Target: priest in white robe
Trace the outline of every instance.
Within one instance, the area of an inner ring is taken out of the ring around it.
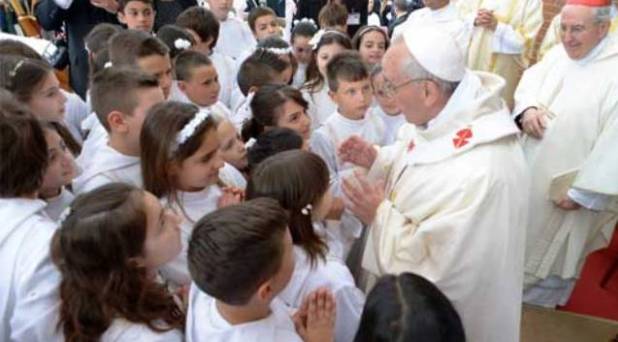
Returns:
[[[563,30],[562,43],[550,50],[542,61],[526,71],[515,94],[516,105],[514,113],[524,132],[524,149],[532,177],[531,195],[529,201],[531,210],[527,233],[526,260],[526,289],[524,300],[529,303],[551,307],[563,304],[567,301],[582,264],[588,253],[607,244],[607,240],[600,232],[603,227],[616,221],[618,186],[618,158],[615,149],[618,144],[618,78],[615,73],[618,68],[618,43],[607,34],[610,24],[609,0],[568,0],[561,13]]]
[[[519,341],[528,181],[523,153],[517,139],[518,129],[510,118],[508,109],[498,95],[505,83],[500,77],[487,73],[470,71],[466,68],[463,53],[452,36],[436,27],[424,27],[404,32],[403,39],[396,40],[384,57],[384,75],[387,80],[386,92],[391,94],[411,125],[402,126],[396,143],[378,150],[357,137],[350,138],[340,146],[339,152],[342,159],[370,168],[368,178],[358,175],[353,179],[345,179],[343,185],[349,208],[370,227],[362,266],[374,276],[414,272],[432,281],[453,303],[461,317],[468,340],[478,342]],[[384,183],[367,179],[384,179]]]
[[[542,10],[542,4],[540,0],[461,0],[456,3],[461,16],[465,18],[467,25],[473,27],[471,39],[468,48],[468,67],[474,70],[493,72],[503,77],[506,81],[506,85],[502,91],[502,95],[509,107],[513,109],[513,94],[523,71],[528,67],[532,53],[535,38],[543,23]]]

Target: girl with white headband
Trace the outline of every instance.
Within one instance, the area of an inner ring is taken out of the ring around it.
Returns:
[[[190,284],[190,277],[187,266],[186,251],[194,223],[206,214],[222,206],[240,201],[240,190],[223,188],[217,185],[219,178],[219,171],[224,164],[219,151],[219,140],[212,114],[208,111],[200,111],[193,105],[173,101],[154,106],[144,123],[141,139],[143,146],[141,157],[144,182],[144,189],[161,199],[164,206],[172,209],[182,216],[181,231],[181,240],[183,251],[176,258],[161,269],[162,276],[174,285],[182,286]]]

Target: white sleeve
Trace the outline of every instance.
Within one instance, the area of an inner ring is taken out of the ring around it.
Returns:
[[[498,24],[494,33],[492,43],[492,49],[494,53],[511,54],[519,54],[523,53],[524,49],[525,41],[523,37],[518,33],[514,30],[512,26],[507,24],[502,23],[498,23]]]
[[[608,195],[574,188],[570,188],[567,193],[568,197],[582,206],[590,210],[597,211],[601,211],[605,210],[613,197]]]
[[[335,146],[326,134],[321,130],[316,130],[312,135],[310,141],[310,150],[318,155],[323,159],[327,166],[329,171],[331,188],[333,196],[340,196],[340,177],[337,165]]]
[[[88,117],[90,113],[88,105],[78,96],[75,94],[62,91],[67,99],[64,122],[69,130],[73,136],[78,142],[82,143],[86,133],[82,130],[82,122]]]
[[[335,291],[336,313],[335,336],[335,341],[353,341],[360,322],[360,319],[365,300],[364,293],[354,286],[345,286]]]

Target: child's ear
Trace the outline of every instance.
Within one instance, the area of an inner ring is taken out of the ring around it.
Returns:
[[[256,293],[257,298],[261,301],[268,302],[273,296],[273,291],[271,283],[271,280],[269,280],[260,285]]]
[[[123,12],[119,11],[117,13],[117,17],[119,22],[125,25],[127,24]]]
[[[113,132],[125,133],[128,132],[128,127],[125,116],[122,112],[118,111],[111,111],[107,116],[107,122],[110,128],[110,131]]]
[[[256,93],[259,89],[259,87],[257,86],[251,86],[248,91],[248,93]]]
[[[180,90],[184,93],[186,93],[187,86],[186,81],[177,81],[177,85],[179,89]]]
[[[330,98],[333,102],[336,102],[336,92],[335,92],[331,90],[330,91],[329,89],[328,94]]]

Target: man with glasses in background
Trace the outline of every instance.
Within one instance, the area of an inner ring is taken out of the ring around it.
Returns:
[[[494,74],[470,71],[466,68],[464,54],[453,36],[434,26],[424,26],[403,32],[402,38],[396,40],[384,57],[385,94],[392,96],[409,123],[401,127],[396,143],[378,150],[357,137],[352,137],[340,145],[339,152],[341,159],[369,169],[367,176],[358,171],[353,178],[345,179],[343,185],[347,207],[367,225],[368,232],[362,267],[370,274],[367,278],[412,271],[434,282],[453,303],[462,318],[467,340],[476,342],[519,341],[525,234],[527,216],[528,178],[523,154],[517,138],[518,131],[500,94],[505,81]]]

